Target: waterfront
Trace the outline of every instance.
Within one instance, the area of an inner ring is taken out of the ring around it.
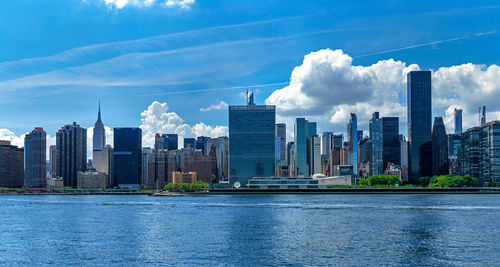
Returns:
[[[153,198],[146,196],[20,196],[1,195],[0,200],[0,264],[25,265],[205,265],[352,265],[452,265],[497,265],[500,257],[500,197],[496,195],[267,195],[263,196],[241,195],[216,195],[170,198]]]

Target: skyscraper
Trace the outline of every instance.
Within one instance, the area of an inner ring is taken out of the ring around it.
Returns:
[[[332,147],[332,142],[333,132],[323,132],[321,140],[321,155],[326,155],[327,157],[327,159],[330,155]]]
[[[332,150],[333,148],[333,147],[337,147],[342,148],[343,146],[344,139],[343,138],[343,134],[334,134],[332,137]]]
[[[37,127],[32,131],[25,136],[24,144],[25,152],[25,158],[24,163],[25,169],[24,174],[26,187],[39,188],[45,187],[46,183],[46,133],[41,127]]]
[[[369,129],[372,149],[371,149],[370,172],[371,175],[382,175],[384,171],[383,164],[383,127],[382,120],[379,116],[379,112],[374,112],[370,120],[369,125]]]
[[[347,126],[348,132],[348,146],[349,160],[349,164],[353,166],[353,175],[357,177],[358,157],[358,138],[357,121],[357,117],[355,113],[351,113],[351,117],[349,122]]]
[[[444,175],[449,173],[448,164],[448,139],[445,128],[443,118],[441,117],[435,117],[432,133],[432,163],[433,175]]]
[[[100,150],[104,148],[106,144],[105,135],[105,129],[101,119],[101,116],[100,103],[99,101],[98,116],[97,120],[95,123],[93,133],[93,150]]]
[[[106,175],[106,181],[107,179],[106,186],[108,188],[113,188],[116,184],[114,180],[113,169],[114,171],[114,164],[113,160],[114,156],[113,149],[111,145],[107,145],[100,150],[93,150],[94,167],[96,171],[102,173]]]
[[[318,135],[314,135],[308,138],[308,142],[307,147],[308,154],[307,158],[309,167],[309,176],[311,176],[318,173],[322,173],[321,160],[321,139]]]
[[[231,186],[238,182],[243,186],[247,185],[249,179],[258,176],[274,176],[275,172],[275,133],[276,115],[275,106],[267,105],[254,105],[252,100],[245,106],[229,106],[229,181]]]
[[[4,141],[0,140],[0,187],[22,187],[24,183],[24,150],[15,146],[11,145],[10,141]]]
[[[87,130],[74,122],[73,124],[64,126],[56,133],[56,150],[57,158],[56,169],[57,167],[56,175],[63,178],[64,186],[68,186],[73,188],[77,188],[77,173],[85,171],[87,163]]]
[[[189,147],[193,149],[193,150],[195,149],[196,139],[194,138],[184,138],[184,148],[188,148]]]
[[[401,151],[400,147],[399,124],[399,117],[382,117],[383,142],[383,168],[384,172],[389,163],[400,165],[400,155]]]
[[[279,160],[283,161],[285,160],[286,144],[286,124],[282,123],[278,123],[277,125],[276,123],[276,137],[279,138],[279,149],[276,153],[278,156],[279,154]]]
[[[410,71],[407,76],[408,131],[409,153],[409,182],[417,185],[419,177],[426,176],[430,176],[432,172],[432,141],[431,137],[432,117],[431,82],[431,71]]]
[[[296,118],[294,126],[294,152],[295,160],[294,164],[295,168],[294,172],[296,176],[300,176],[307,177],[310,175],[310,168],[308,160],[308,141],[312,136],[317,135],[316,130],[317,126],[316,122],[310,122],[304,118]]]
[[[455,109],[454,112],[454,133],[459,136],[461,136],[462,132],[462,109]]]
[[[483,106],[482,109],[482,114],[480,116],[480,126],[483,127],[486,125],[486,106]]]
[[[114,128],[114,173],[115,179],[114,179],[120,188],[139,188],[142,169],[142,130],[139,128],[134,128]]]
[[[51,145],[49,149],[49,156],[50,168],[50,172],[49,170],[50,177],[55,178],[56,176],[56,170],[57,154],[56,147],[55,145]]]
[[[164,134],[162,135],[163,139],[163,145],[164,145],[163,149],[169,150],[169,151],[178,149],[178,135],[176,134]]]

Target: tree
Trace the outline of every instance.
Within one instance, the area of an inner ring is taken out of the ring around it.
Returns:
[[[423,176],[425,177],[420,177],[419,180],[419,182],[422,186],[427,187],[431,181],[431,177],[427,176]]]

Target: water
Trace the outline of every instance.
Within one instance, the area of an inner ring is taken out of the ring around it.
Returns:
[[[244,266],[275,265],[333,265],[356,266],[390,265],[403,266],[441,265],[470,266],[500,266],[500,196],[492,195],[287,195],[261,196],[211,196],[167,198],[142,196],[7,196],[0,196],[0,265],[95,265],[99,266],[120,265],[201,265],[205,266],[222,265]]]

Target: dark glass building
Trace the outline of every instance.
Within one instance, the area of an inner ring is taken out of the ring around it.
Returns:
[[[25,177],[25,186],[35,188],[41,188],[46,186],[46,178],[47,174],[46,169],[46,133],[41,127],[37,127],[32,131],[25,136],[24,144],[25,152],[25,169],[24,173]]]
[[[114,174],[115,178],[114,180],[120,188],[139,188],[142,169],[142,130],[139,128],[114,128]]]
[[[417,185],[419,177],[427,176],[431,176],[432,172],[432,141],[431,137],[432,117],[431,82],[431,71],[412,71],[407,74],[407,109],[409,153],[409,182]]]
[[[11,145],[10,141],[0,141],[0,187],[22,187],[24,183],[24,150],[15,146]]]
[[[64,126],[56,133],[56,156],[57,160],[56,165],[56,175],[63,178],[64,186],[68,186],[73,188],[77,188],[77,173],[85,171],[87,166],[87,130],[74,122],[73,124]]]
[[[432,157],[433,175],[444,175],[449,174],[448,161],[448,139],[445,128],[443,118],[441,117],[436,117],[434,121],[433,129],[432,134]]]
[[[249,105],[245,106],[229,106],[229,179],[230,185],[234,185],[235,182],[239,182],[243,186],[247,186],[248,180],[255,177],[267,177],[274,176],[275,172],[275,127],[276,121],[275,110],[275,106],[267,105]]]
[[[384,144],[383,133],[383,127],[382,118],[379,117],[379,112],[374,112],[369,122],[369,135],[370,135],[372,150],[371,148],[370,171],[370,175],[382,175],[384,172],[383,149]]]
[[[179,149],[178,148],[178,135],[176,134],[163,134],[162,136],[164,140],[163,143],[164,147],[162,148],[170,151]]]
[[[202,150],[202,151],[205,155],[205,147],[207,143],[210,138],[211,137],[199,136],[196,141],[196,149],[198,150]]]
[[[184,148],[191,147],[193,149],[195,149],[196,143],[196,139],[194,138],[184,138]]]
[[[383,147],[382,151],[383,157],[383,170],[385,171],[389,163],[400,165],[401,163],[401,154],[399,130],[399,117],[383,117],[382,120],[383,142]]]
[[[481,146],[480,148],[481,139],[480,137],[481,127],[473,127],[462,133],[460,156],[461,161],[462,175],[469,176],[476,178],[479,178],[480,174],[481,154]]]

